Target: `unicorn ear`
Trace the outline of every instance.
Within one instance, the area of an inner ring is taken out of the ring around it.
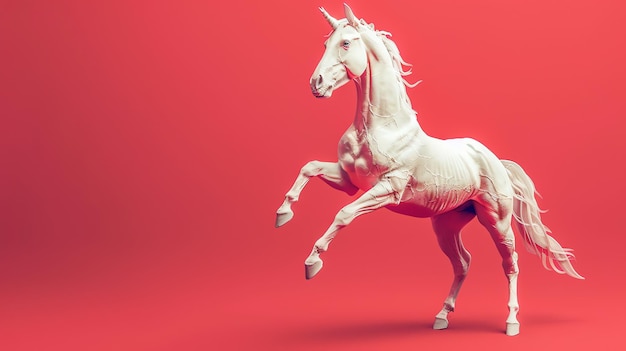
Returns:
[[[350,25],[354,26],[358,26],[359,22],[359,21],[354,14],[350,7],[345,3],[344,4],[344,10],[346,18],[350,24]]]

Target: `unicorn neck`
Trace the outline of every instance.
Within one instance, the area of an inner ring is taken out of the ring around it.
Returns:
[[[382,61],[378,61],[374,55],[370,54],[370,58],[368,66],[364,73],[358,78],[354,80],[357,90],[357,109],[354,124],[357,129],[367,129],[377,126],[386,126],[392,128],[401,128],[407,126],[407,124],[414,124],[421,130],[417,122],[415,113],[411,107],[404,85],[392,66],[391,62]]]

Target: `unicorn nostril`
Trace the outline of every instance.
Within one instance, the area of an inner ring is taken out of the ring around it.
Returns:
[[[322,87],[323,82],[323,78],[321,74],[320,74],[315,81],[315,85],[318,89]]]

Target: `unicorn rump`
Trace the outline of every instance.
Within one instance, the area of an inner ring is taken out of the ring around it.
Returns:
[[[315,243],[305,262],[306,279],[312,278],[321,270],[323,263],[320,257],[326,251],[340,229],[350,224],[356,217],[384,207],[400,214],[431,219],[440,247],[452,264],[454,276],[450,291],[441,310],[435,317],[434,329],[447,329],[449,312],[454,311],[456,298],[470,266],[470,254],[463,245],[460,234],[463,227],[475,217],[489,232],[502,258],[502,265],[509,285],[508,316],[506,323],[506,335],[519,334],[517,287],[518,268],[514,234],[511,226],[513,219],[527,249],[541,258],[545,268],[583,280],[571,265],[573,254],[555,240],[541,220],[533,182],[520,166],[514,162],[500,159],[478,141],[468,138],[442,140],[426,134],[420,126],[406,91],[406,86],[413,87],[403,77],[411,73],[388,32],[375,30],[374,26],[356,18],[349,6],[344,5],[345,19],[336,19],[320,8],[332,31],[325,43],[325,51],[310,80],[313,96],[328,98],[338,88],[353,80],[357,90],[357,107],[353,121],[339,141],[337,162],[309,161],[302,169],[277,212],[276,226],[280,227],[293,218],[292,206],[311,177],[319,177],[331,186],[352,195],[363,192],[356,200],[341,209],[328,229]]]

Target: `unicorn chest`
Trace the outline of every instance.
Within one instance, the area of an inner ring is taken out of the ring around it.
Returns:
[[[372,135],[360,134],[354,130],[348,130],[341,139],[338,146],[338,161],[342,168],[349,176],[352,182],[360,188],[366,190],[370,188],[378,182],[380,176],[385,173],[397,163],[396,158],[379,145],[376,140]]]

